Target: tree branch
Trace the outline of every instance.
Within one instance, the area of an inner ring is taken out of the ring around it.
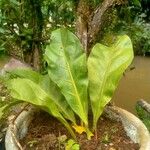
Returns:
[[[111,7],[115,5],[120,5],[125,3],[129,0],[103,0],[103,2],[100,2],[99,6],[93,10],[93,8],[91,8],[90,1],[88,0],[79,0],[77,7],[77,12],[76,29],[77,33],[76,33],[80,40],[86,53],[87,53],[87,57],[89,55],[91,46],[95,41],[97,37],[97,35],[100,31],[102,28],[103,20],[107,19],[105,17],[104,19],[106,11]]]
[[[88,21],[90,13],[89,5],[88,4],[87,0],[80,0],[78,4],[77,11],[77,16],[76,25],[76,29],[77,33],[76,33],[81,42],[86,53],[88,53],[87,50],[88,34],[87,36],[88,30]]]
[[[96,36],[99,32],[101,30],[102,22],[105,12],[113,5],[116,3],[116,0],[104,0],[95,10],[91,16],[90,15],[90,20],[88,26],[88,39],[89,45],[95,41],[96,37]]]

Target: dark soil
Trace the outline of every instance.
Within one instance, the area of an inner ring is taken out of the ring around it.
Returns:
[[[21,144],[24,150],[65,150],[65,146],[67,142],[71,137],[65,127],[54,118],[50,116],[46,113],[44,112],[40,112],[35,115],[34,119],[29,127],[29,130],[27,136],[23,139],[21,140]],[[139,149],[139,145],[134,143],[127,137],[122,125],[120,122],[116,122],[106,118],[102,116],[98,123],[97,138],[97,140],[94,136],[91,140],[87,140],[86,136],[85,134],[77,135],[77,139],[81,150],[137,150]]]

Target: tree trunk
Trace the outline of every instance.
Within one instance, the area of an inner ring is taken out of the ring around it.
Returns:
[[[109,8],[114,4],[116,0],[105,0],[94,10],[95,11],[91,14],[90,19],[88,26],[89,27],[88,36],[89,47],[90,47],[92,43],[96,40],[96,36],[100,31],[103,23],[103,19],[104,15]]]
[[[40,61],[41,63],[42,52],[41,47],[42,43],[41,38],[42,40],[43,23],[43,17],[41,8],[42,6],[42,1],[40,0],[33,0],[29,2],[31,3],[30,4],[31,10],[30,10],[32,14],[31,17],[32,15],[31,19],[32,19],[29,25],[30,25],[30,27],[33,31],[32,30],[33,34],[32,39],[30,42],[30,51],[25,55],[27,56],[26,60],[28,60],[33,67],[37,70],[40,70],[41,69],[41,65]]]
[[[89,0],[79,0],[78,6],[77,9],[77,14],[76,27],[77,35],[79,38],[87,54],[87,57],[90,53],[90,50],[92,45],[95,41],[97,37],[97,35],[100,31],[102,28],[103,20],[105,16],[106,11],[114,5],[119,5],[126,2],[126,0],[102,0],[104,1],[100,3],[99,6],[92,10],[89,2],[87,1]]]
[[[87,0],[80,0],[78,4],[77,10],[77,14],[76,27],[77,35],[81,42],[86,53],[88,54],[87,46],[88,40],[88,18],[90,14],[89,6]]]
[[[33,45],[34,49],[33,47],[34,51],[33,49],[33,66],[36,70],[40,70],[40,65],[41,67],[40,60],[41,60],[40,57],[40,48],[39,50],[38,45],[34,44]]]

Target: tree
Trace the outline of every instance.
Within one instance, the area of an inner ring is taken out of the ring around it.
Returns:
[[[67,26],[71,24],[73,17],[73,15],[71,9],[71,3],[73,2],[64,3],[63,1],[59,0],[55,1],[43,0],[0,0],[0,26],[1,24],[0,31],[0,44],[2,48],[6,50],[8,54],[23,60],[28,63],[29,63],[35,68],[39,71],[41,64],[43,47],[48,40],[50,35],[50,31],[56,28],[61,25],[63,25]]]
[[[13,55],[20,57],[26,61],[28,61],[33,64],[34,67],[38,69],[39,64],[38,64],[37,60],[39,56],[40,50],[40,43],[36,41],[40,39],[41,39],[42,35],[43,27],[43,16],[41,10],[42,5],[42,1],[40,0],[31,0],[33,1],[27,0],[18,0],[20,1],[12,0],[1,0],[0,3],[1,22],[1,25],[3,29],[1,41],[2,41],[6,40],[5,44],[5,48],[8,49],[8,52]],[[34,59],[32,60],[27,60],[27,56],[28,52]]]
[[[101,31],[104,20],[108,18],[105,18],[105,15],[108,10],[115,5],[119,5],[127,3],[127,1],[117,0],[101,0],[91,1],[93,2],[86,0],[81,0],[78,2],[77,13],[77,20],[76,24],[77,34],[81,41],[83,45],[85,50],[87,51],[87,55],[89,55],[90,51],[90,49],[92,45],[95,41],[97,37],[97,34]]]
[[[16,56],[28,63],[30,63],[35,69],[40,69],[43,49],[44,49],[48,41],[49,43],[50,32],[58,27],[63,26],[69,28],[75,32],[79,38],[83,46],[86,51],[87,55],[89,55],[91,47],[95,42],[99,34],[102,30],[107,19],[107,15],[106,14],[111,12],[116,5],[121,5],[126,4],[129,0],[50,0],[0,0],[0,25],[1,23],[0,32],[0,41],[1,47],[5,48],[10,55]]]

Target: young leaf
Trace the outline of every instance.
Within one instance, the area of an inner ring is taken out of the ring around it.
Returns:
[[[71,139],[69,139],[66,144],[65,150],[80,150],[80,147],[78,143],[75,143],[77,142]]]
[[[53,31],[51,37],[51,44],[46,48],[45,57],[49,67],[48,72],[50,77],[59,87],[62,93],[65,97],[68,103],[72,109],[82,120],[86,125],[88,124],[87,117],[88,108],[87,93],[88,80],[87,75],[86,58],[86,54],[85,54],[79,41],[76,36],[66,29],[60,29]]]
[[[94,46],[88,59],[89,87],[90,97],[93,114],[93,128],[95,131],[97,122],[105,106],[111,99],[116,88],[123,73],[128,66],[131,62],[133,58],[133,52],[132,45],[131,41],[128,36],[122,36],[120,37],[119,37],[116,43],[111,47],[107,47],[103,45],[99,44],[97,44]]]

